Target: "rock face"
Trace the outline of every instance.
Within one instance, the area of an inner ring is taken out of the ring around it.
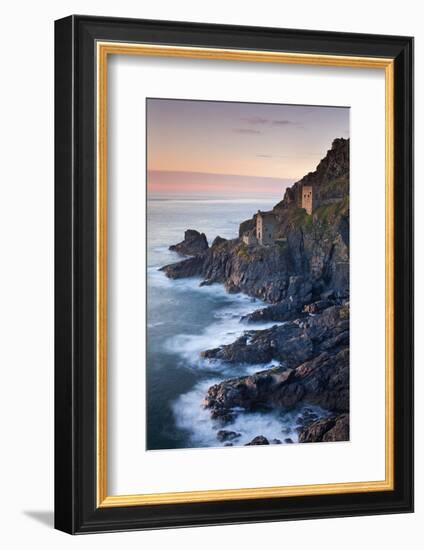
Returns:
[[[349,414],[343,414],[338,416],[319,420],[304,428],[299,434],[299,443],[318,442],[324,442],[345,441],[349,441]]]
[[[182,255],[194,256],[202,253],[208,249],[208,244],[207,239],[205,234],[192,229],[185,230],[184,240],[178,244],[170,246],[169,249],[178,253]]]
[[[267,438],[261,435],[259,436],[257,436],[248,443],[247,442],[246,446],[261,445],[268,445],[270,444]]]
[[[339,306],[333,306],[326,309],[319,315],[289,322],[264,330],[248,331],[234,342],[230,344],[204,351],[202,355],[206,358],[223,360],[229,363],[267,363],[272,360],[278,360],[286,366],[291,368],[318,356],[321,352],[338,351],[349,344],[349,304]]]
[[[301,310],[303,306],[327,296],[342,299],[349,296],[349,140],[337,139],[318,166],[315,172],[309,174],[286,191],[284,199],[274,207],[273,212],[277,220],[276,233],[277,241],[271,246],[252,245],[248,246],[239,238],[228,240],[216,238],[209,249],[206,240],[197,231],[194,239],[196,246],[183,245],[187,239],[178,245],[180,253],[197,254],[196,260],[180,262],[163,267],[167,276],[173,278],[200,276],[206,284],[223,283],[229,292],[241,292],[293,311]],[[302,186],[308,184],[314,186],[317,207],[311,216],[298,206],[297,198]],[[254,227],[256,221],[254,217],[240,224],[240,235]]]
[[[289,410],[305,404],[320,406],[330,413],[328,417],[319,419],[312,412],[304,415],[304,423],[298,426],[299,442],[326,441],[346,441],[349,436],[349,140],[336,139],[316,169],[287,189],[284,198],[272,210],[276,220],[276,241],[268,246],[246,245],[240,237],[255,228],[256,215],[240,224],[239,237],[229,240],[217,236],[209,248],[205,235],[193,230],[186,231],[184,241],[170,248],[190,257],[162,268],[168,278],[201,277],[201,286],[221,282],[229,292],[242,292],[271,304],[244,317],[253,327],[232,343],[203,351],[202,355],[205,359],[233,364],[265,364],[273,361],[279,365],[251,375],[228,379],[210,387],[202,404],[209,410],[216,430],[232,423],[241,409],[248,412],[266,409]],[[311,215],[298,205],[303,185],[313,186],[314,206]],[[217,432],[217,439],[227,445],[240,436],[237,432],[222,429]],[[258,435],[248,445],[271,444],[264,435]],[[256,322],[277,323],[270,328],[255,330]],[[284,443],[294,442],[290,437],[285,437]]]
[[[210,387],[202,405],[221,418],[239,408],[252,411],[265,408],[291,409],[302,403],[318,405],[325,409],[337,412],[349,412],[349,311],[348,304],[328,308],[318,315],[299,322],[294,321],[265,330],[255,331],[250,335],[238,339],[232,344],[206,351],[203,356],[232,363],[240,362],[265,363],[273,359],[279,361],[281,365],[252,375],[230,379]]]
[[[331,147],[327,152],[325,156],[316,167],[315,171],[309,173],[287,190],[283,201],[276,206],[275,209],[286,208],[293,205],[298,202],[299,190],[304,186],[313,186],[314,192],[314,202],[321,204],[329,204],[336,199],[344,200],[348,194],[349,178],[349,139],[337,138],[332,143]]]
[[[180,262],[162,267],[160,270],[165,272],[166,276],[170,278],[175,279],[193,277],[197,276],[203,264],[203,257],[200,255],[188,258]]]
[[[190,262],[186,260],[166,266],[162,268],[167,276],[173,279],[196,276],[201,277],[206,284],[223,283],[228,292],[244,292],[251,296],[257,297],[272,303],[278,302],[285,296],[289,281],[289,269],[290,259],[285,248],[280,246],[264,247],[257,246],[249,247],[239,239],[229,240],[214,240],[214,244],[206,252],[191,259],[196,261]]]

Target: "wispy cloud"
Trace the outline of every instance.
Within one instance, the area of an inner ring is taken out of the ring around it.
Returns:
[[[275,126],[279,127],[292,125],[300,127],[301,125],[297,122],[292,120],[286,119],[276,119],[268,118],[257,116],[253,116],[251,117],[245,117],[241,119],[244,123],[247,123],[248,125],[255,126],[270,127]],[[241,133],[251,133],[247,130]]]
[[[258,153],[255,155],[257,158],[276,159],[301,159],[318,158],[320,154],[312,153],[307,153],[300,155],[275,155],[262,153]]]
[[[270,121],[268,119],[261,117],[257,116],[254,116],[250,117],[246,117],[242,119],[247,122],[248,124],[257,125],[261,125],[266,124]]]
[[[236,133],[245,134],[261,134],[262,132],[260,130],[248,128],[233,128],[232,131]]]
[[[288,125],[298,125],[298,123],[290,120],[284,119],[275,119],[271,121],[273,125],[281,125],[279,126]]]

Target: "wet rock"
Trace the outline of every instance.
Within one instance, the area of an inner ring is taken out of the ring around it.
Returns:
[[[235,419],[237,415],[233,411],[217,407],[219,408],[214,408],[211,412],[211,419],[215,421],[218,426],[225,426],[232,423]]]
[[[164,266],[159,270],[164,272],[166,276],[172,279],[188,278],[193,277],[200,276],[202,272],[202,268],[204,260],[202,256],[198,255],[184,260],[182,261]]]
[[[288,299],[284,299],[280,303],[269,306],[265,308],[259,309],[242,317],[242,320],[250,323],[261,322],[281,322],[293,320],[295,318],[302,317],[301,305],[298,301],[294,302]]]
[[[287,324],[273,327],[262,331],[254,331],[247,336],[243,335],[231,344],[205,351],[202,356],[212,359],[218,359],[230,363],[245,363],[252,364],[267,363],[274,359],[284,362],[289,366],[298,364],[307,360],[313,356],[313,343],[308,334],[301,329],[296,323],[287,323]]]
[[[276,438],[275,438],[271,440],[270,443],[271,444],[282,444],[281,440]]]
[[[285,438],[284,441],[284,443],[289,444],[293,444],[293,440],[290,438]]]
[[[349,440],[349,414],[343,414],[341,415],[332,417],[316,421],[303,429],[299,434],[299,442],[302,443],[316,442],[347,441]]]
[[[232,343],[203,351],[203,357],[231,364],[261,364],[276,361],[280,366],[252,375],[229,379],[210,387],[203,403],[219,426],[233,422],[238,406],[250,411],[268,409],[291,409],[303,404],[317,405],[331,412],[334,424],[328,419],[319,419],[315,413],[304,411],[299,426],[300,435],[306,440],[343,440],[348,430],[348,420],[342,416],[349,411],[349,204],[348,197],[349,175],[349,140],[337,139],[314,171],[308,174],[286,191],[284,199],[272,209],[277,221],[276,236],[279,242],[266,247],[258,245],[247,246],[239,237],[228,241],[217,236],[210,248],[203,242],[193,257],[161,268],[169,278],[201,277],[204,285],[223,283],[228,292],[241,292],[272,304],[247,316],[243,321],[283,323],[266,329],[249,331]],[[313,185],[316,203],[312,217],[299,207],[298,199],[303,185]],[[240,235],[255,228],[255,216],[240,225]],[[197,231],[192,240],[200,243],[202,237]],[[190,240],[186,234],[183,243]]]
[[[231,363],[258,363],[278,359],[283,365],[238,378],[229,379],[210,387],[204,400],[204,406],[212,410],[230,410],[236,407],[241,407],[247,410],[255,410],[262,407],[286,409],[293,408],[302,403],[319,406],[327,410],[341,413],[349,411],[349,340],[345,325],[348,305],[328,307],[320,314],[309,319],[303,328],[293,323],[289,323],[261,331],[251,331],[232,344],[204,352],[206,357],[219,359]],[[314,413],[305,411],[301,416],[302,422],[299,428],[315,420]]]
[[[263,330],[251,331],[246,333],[231,344],[226,345],[203,352],[204,357],[221,360],[231,363],[266,363],[274,359],[279,361],[288,366],[295,366],[312,359],[322,351],[336,351],[349,344],[349,323],[346,317],[346,306],[334,306],[324,310],[321,314],[301,322],[297,320]]]
[[[185,230],[185,232],[183,241],[175,245],[170,246],[168,250],[174,251],[182,255],[194,256],[201,253],[206,251],[209,248],[208,245],[207,239],[205,234],[192,229]]]
[[[231,441],[241,436],[241,434],[234,431],[226,430],[219,430],[217,433],[217,437],[218,441],[222,442],[227,441]]]
[[[261,445],[268,445],[270,444],[267,438],[261,435],[259,436],[257,436],[248,443],[247,442],[246,446]]]

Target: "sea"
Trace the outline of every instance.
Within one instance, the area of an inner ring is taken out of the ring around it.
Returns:
[[[147,206],[147,369],[146,376],[147,386],[147,450],[212,447],[224,446],[217,439],[217,428],[210,418],[210,413],[201,406],[209,386],[227,379],[254,373],[277,365],[273,363],[256,365],[231,365],[201,358],[201,351],[232,342],[246,330],[268,328],[276,323],[248,325],[240,320],[242,316],[266,305],[261,301],[242,294],[228,294],[222,284],[201,287],[199,278],[170,280],[159,269],[163,266],[183,259],[178,254],[169,250],[169,246],[183,240],[185,229],[194,229],[205,233],[210,244],[217,235],[229,239],[237,237],[240,222],[252,217],[258,209],[269,210],[280,198],[259,199],[149,198]],[[234,423],[224,428],[242,434],[233,444],[244,445],[260,434],[268,439],[289,440],[296,444],[299,420],[304,411],[300,409],[288,411],[240,411]],[[321,417],[324,412],[315,407],[308,407]]]

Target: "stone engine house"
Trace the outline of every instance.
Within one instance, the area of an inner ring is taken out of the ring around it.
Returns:
[[[313,187],[311,186],[302,186],[301,195],[301,208],[304,208],[309,215],[311,215],[312,214],[314,205],[313,200]]]
[[[274,244],[276,231],[276,224],[277,226],[275,215],[272,213],[264,213],[259,210],[256,217],[256,238],[259,244],[265,246]]]

